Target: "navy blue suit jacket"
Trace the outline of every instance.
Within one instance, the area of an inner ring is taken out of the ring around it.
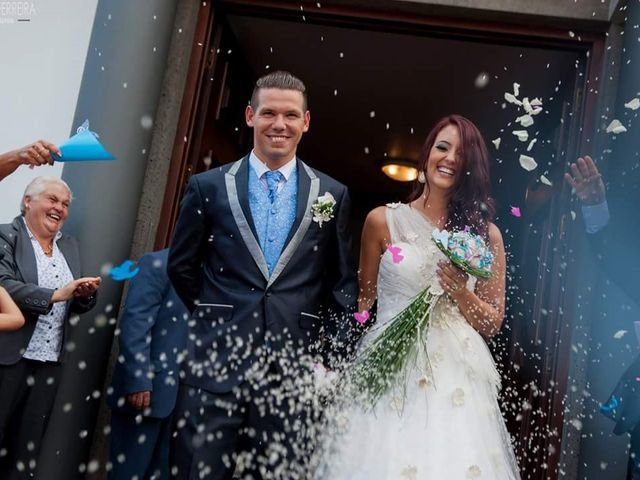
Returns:
[[[168,272],[175,289],[193,315],[188,344],[189,355],[185,383],[217,393],[229,392],[245,380],[249,368],[256,362],[267,333],[271,336],[269,346],[275,354],[286,351],[298,356],[307,353],[321,353],[327,360],[329,350],[337,353],[347,345],[353,322],[351,316],[356,307],[357,287],[355,269],[351,260],[349,225],[349,196],[345,186],[297,159],[298,187],[296,217],[279,260],[270,276],[258,241],[248,200],[249,162],[246,158],[192,177],[183,198],[169,257]],[[332,219],[321,226],[312,219],[311,206],[328,191],[336,200]]]
[[[143,391],[151,391],[151,400],[150,409],[143,414],[156,418],[165,418],[171,413],[175,405],[178,385],[179,361],[185,354],[187,330],[188,312],[172,288],[166,272],[168,249],[146,254],[140,258],[138,265],[140,271],[130,282],[124,309],[119,321],[119,356],[113,371],[112,384],[108,399],[110,407],[124,413],[140,414],[141,412],[128,405],[126,395]]]

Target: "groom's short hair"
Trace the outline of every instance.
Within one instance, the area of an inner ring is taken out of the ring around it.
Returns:
[[[250,104],[255,109],[258,105],[258,98],[259,90],[264,89],[272,89],[292,90],[299,91],[303,97],[303,111],[307,111],[307,97],[305,84],[300,79],[289,72],[285,71],[275,71],[259,78],[257,81],[252,94]]]

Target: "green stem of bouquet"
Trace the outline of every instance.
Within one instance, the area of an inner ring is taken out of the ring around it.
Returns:
[[[389,321],[389,327],[366,348],[353,370],[351,378],[357,389],[365,395],[368,404],[373,407],[404,371],[409,357],[415,350],[417,341],[422,341],[424,333],[428,327],[430,314],[430,308],[433,297],[428,287],[412,300],[406,308]]]

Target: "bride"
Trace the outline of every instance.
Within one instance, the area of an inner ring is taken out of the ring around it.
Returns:
[[[463,116],[451,115],[440,120],[429,134],[423,146],[420,174],[408,203],[376,208],[367,215],[362,235],[359,278],[360,288],[359,308],[362,316],[378,300],[377,320],[363,337],[358,348],[360,354],[382,333],[392,318],[406,307],[426,286],[439,284],[444,292],[433,308],[427,336],[427,359],[410,363],[403,377],[401,388],[390,389],[371,409],[351,400],[335,409],[330,421],[333,428],[316,477],[334,480],[364,480],[519,479],[518,467],[497,401],[500,379],[490,352],[483,338],[497,334],[503,321],[505,300],[505,252],[500,230],[493,224],[494,206],[490,195],[489,158],[485,142],[475,125]],[[451,264],[430,239],[434,229],[462,230],[467,226],[485,238],[495,258],[490,280],[477,280]]]

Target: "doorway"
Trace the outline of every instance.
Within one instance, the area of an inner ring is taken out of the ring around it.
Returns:
[[[561,182],[565,166],[580,148],[580,130],[592,121],[595,100],[588,95],[587,82],[598,71],[602,40],[595,36],[574,40],[562,31],[509,28],[412,17],[390,18],[361,10],[349,12],[322,7],[322,12],[301,12],[285,2],[223,2],[202,9],[163,209],[163,220],[155,245],[160,248],[169,244],[181,193],[190,175],[239,159],[251,149],[251,132],[244,124],[244,110],[256,78],[275,69],[290,70],[307,84],[312,125],[297,151],[304,161],[349,186],[352,202],[352,232],[356,251],[365,214],[375,206],[405,199],[410,184],[393,181],[382,173],[380,164],[389,159],[416,159],[429,128],[442,116],[456,112],[473,120],[484,134],[492,156],[493,193],[498,209],[496,222],[502,231],[508,252],[507,316],[501,334],[489,342],[503,375],[503,411],[515,443],[523,478],[556,478],[562,439],[563,418],[562,401],[566,393],[569,346],[566,319],[571,312],[570,275],[558,275],[563,269],[568,230],[568,196]],[[545,108],[528,130],[530,138],[522,143],[511,131],[523,129],[514,120],[523,113],[505,99],[505,92],[514,93],[514,83],[519,84],[519,97],[540,98]],[[517,161],[521,152],[535,158],[539,168],[527,173]],[[511,215],[511,206],[520,207],[521,217]],[[500,138],[499,149],[491,143]],[[551,185],[540,179],[543,173]],[[538,140],[527,150],[533,137]]]

